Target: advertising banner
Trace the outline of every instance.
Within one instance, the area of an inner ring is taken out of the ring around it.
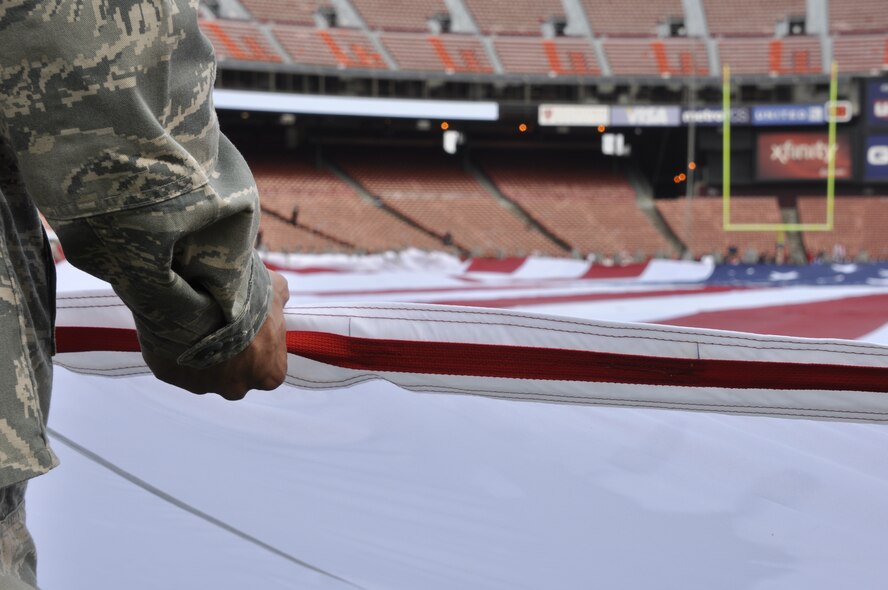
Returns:
[[[814,180],[827,178],[829,149],[827,132],[766,132],[758,134],[757,143],[757,177],[761,180]],[[835,179],[851,179],[853,171],[850,140],[846,134],[838,134],[836,142],[836,154]]]
[[[538,109],[538,122],[540,126],[551,126],[580,127],[587,126],[596,127],[601,125],[608,126],[610,122],[610,107],[603,105],[573,105],[541,104]]]
[[[820,125],[826,123],[826,105],[797,105],[785,104],[783,105],[765,105],[752,107],[752,120],[754,125],[763,126],[806,125]]]
[[[683,109],[681,116],[682,123],[686,125],[693,123],[699,126],[715,126],[723,124],[723,109],[719,107],[701,107],[693,109]],[[751,121],[751,113],[749,108],[743,107],[731,108],[731,124],[742,125],[749,125]]]
[[[888,79],[882,79],[880,80],[870,80],[867,85],[867,123],[871,126],[888,127]]]
[[[646,106],[624,107],[617,106],[611,109],[611,124],[615,126],[660,127],[676,127],[680,125],[681,117],[681,109],[676,106]]]
[[[865,162],[865,180],[888,181],[888,135],[869,136],[866,141]]]

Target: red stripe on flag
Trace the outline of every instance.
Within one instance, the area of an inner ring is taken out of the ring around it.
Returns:
[[[287,348],[289,353],[339,367],[370,371],[524,379],[748,389],[837,390],[888,392],[888,368],[775,362],[669,358],[564,349],[449,342],[430,342],[360,338],[320,332],[290,331],[287,335]],[[57,331],[58,352],[111,351],[136,351],[139,347],[134,331],[106,328],[60,327]]]
[[[748,309],[732,309],[700,313],[656,322],[665,325],[738,331],[765,334],[813,338],[828,338],[857,339],[878,329],[888,322],[888,295],[875,294],[826,301],[756,307]]]

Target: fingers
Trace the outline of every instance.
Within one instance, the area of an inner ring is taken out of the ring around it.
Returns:
[[[174,360],[143,352],[146,363],[158,379],[196,394],[216,393],[225,399],[233,401],[243,399],[251,389],[272,390],[280,386],[286,378],[287,369],[286,326],[283,310],[290,296],[287,280],[277,272],[269,271],[272,282],[273,299],[265,321],[253,340],[242,352],[228,360],[206,369],[199,369],[178,365]]]

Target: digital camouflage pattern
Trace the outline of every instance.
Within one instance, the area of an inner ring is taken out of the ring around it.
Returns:
[[[108,282],[133,312],[142,347],[194,367],[210,366],[242,351],[263,324],[271,296],[270,278],[252,248],[258,227],[258,197],[253,179],[243,158],[221,134],[210,97],[216,71],[211,45],[198,31],[196,0],[0,0],[0,189],[2,261],[0,271],[0,488],[47,471],[55,461],[46,444],[44,425],[49,398],[52,304],[49,294],[50,271],[42,255],[44,242],[34,205],[41,210],[58,235],[69,261]]]
[[[36,587],[36,549],[32,538],[26,527],[24,504],[26,481],[0,490],[0,589],[5,590],[30,589]]]

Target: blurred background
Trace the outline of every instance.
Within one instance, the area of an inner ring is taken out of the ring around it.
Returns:
[[[380,252],[410,248],[450,252],[462,257],[518,257],[534,255],[581,258],[607,264],[624,264],[662,257],[754,263],[862,262],[888,259],[888,17],[881,0],[624,0],[618,3],[584,0],[204,0],[201,25],[218,53],[216,102],[224,130],[251,162],[265,210],[259,247],[270,252]],[[829,71],[837,63],[835,203],[827,203]],[[730,66],[730,187],[724,185],[723,105],[724,66]],[[729,231],[731,225],[764,226],[762,231]],[[730,188],[730,215],[723,215],[724,193]]]

